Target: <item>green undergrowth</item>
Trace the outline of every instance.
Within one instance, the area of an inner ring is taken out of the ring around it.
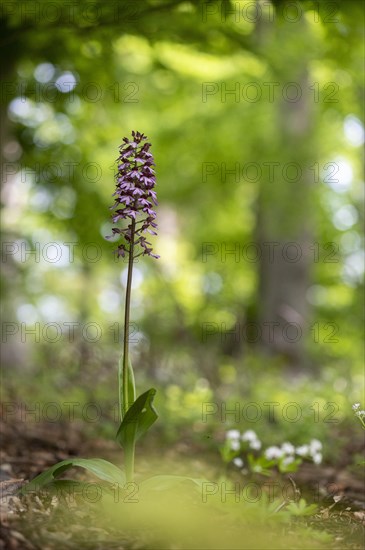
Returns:
[[[67,527],[65,534],[66,548],[98,548],[102,543],[104,548],[123,548],[191,550],[204,549],[247,549],[280,548],[306,549],[333,548],[333,537],[326,532],[309,526],[308,521],[317,511],[317,506],[307,504],[303,499],[296,502],[286,503],[281,499],[272,499],[264,492],[258,500],[252,493],[234,492],[234,486],[227,482],[223,490],[222,483],[207,482],[200,487],[180,478],[177,483],[171,485],[171,479],[165,486],[162,482],[137,483],[128,487],[120,487],[89,483],[86,491],[77,492],[76,485],[48,493],[40,497],[30,495],[23,497],[33,511],[24,515],[24,528],[31,541],[40,547],[54,540],[58,533]],[[37,499],[35,508],[33,499]]]

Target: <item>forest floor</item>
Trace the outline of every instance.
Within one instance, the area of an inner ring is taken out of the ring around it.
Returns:
[[[46,468],[62,460],[73,457],[103,457],[116,463],[120,462],[120,452],[114,442],[103,439],[84,439],[81,428],[74,424],[70,430],[70,425],[38,423],[20,426],[16,423],[1,423],[2,448],[0,458],[0,482],[1,496],[0,503],[1,529],[0,550],[52,550],[84,548],[92,550],[113,548],[123,550],[149,549],[144,540],[108,540],[110,533],[90,523],[86,534],[77,529],[77,520],[74,525],[50,521],[57,512],[58,503],[52,499],[45,501],[39,498],[19,497],[15,491]],[[325,547],[358,550],[364,548],[365,532],[365,490],[364,477],[345,468],[325,465],[304,464],[291,477],[303,496],[316,494],[315,502],[318,506],[318,513],[306,519],[307,525],[331,534],[334,542]],[[179,474],[179,463],[190,463],[196,477],[209,477],[205,465],[211,462],[211,457],[204,456],[204,449],[192,448],[192,444],[184,440],[169,447],[165,457],[173,467],[172,474]],[[141,450],[138,466],[142,470],[159,458],[153,456],[152,449],[147,449],[145,454]],[[172,544],[171,548],[181,548]]]

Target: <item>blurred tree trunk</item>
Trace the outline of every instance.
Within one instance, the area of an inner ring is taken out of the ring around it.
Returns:
[[[310,245],[313,240],[312,230],[313,226],[313,173],[310,168],[316,160],[315,135],[315,123],[316,105],[311,85],[309,69],[310,49],[299,52],[298,41],[305,44],[305,34],[311,43],[306,21],[303,16],[297,23],[287,24],[284,35],[281,23],[275,22],[276,28],[271,29],[277,42],[281,44],[281,61],[276,65],[278,78],[274,78],[278,83],[271,110],[276,120],[276,143],[270,145],[269,176],[262,183],[259,194],[257,208],[256,240],[262,252],[259,268],[258,307],[257,315],[262,334],[263,348],[272,355],[280,355],[285,357],[289,366],[296,370],[308,366],[305,342],[308,329],[309,310],[306,294],[310,281],[311,264],[314,258],[310,253]],[[259,37],[264,33],[258,28]]]
[[[2,61],[0,65],[1,90],[0,113],[0,133],[1,147],[0,147],[2,179],[5,184],[6,178],[6,164],[7,160],[4,154],[4,148],[6,144],[12,136],[11,136],[7,114],[8,103],[16,94],[14,90],[15,72],[15,67],[16,61],[21,50],[21,44],[19,40],[13,44],[13,39],[17,32],[9,26],[7,17],[0,17],[0,52],[2,57]]]

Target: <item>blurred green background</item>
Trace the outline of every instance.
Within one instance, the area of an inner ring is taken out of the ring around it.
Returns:
[[[184,437],[213,444],[217,434],[233,426],[253,428],[270,444],[286,437],[298,443],[312,436],[328,440],[327,457],[351,436],[348,428],[354,424],[350,404],[363,401],[363,353],[362,349],[364,249],[362,231],[363,155],[362,2],[150,0],[80,3],[53,1],[4,3],[0,22],[3,57],[2,76],[2,196],[3,400],[24,403],[71,402],[99,404],[106,434],[115,432],[116,368],[121,349],[126,262],[113,258],[114,245],[104,238],[111,233],[110,211],[119,143],[135,129],[148,135],[156,161],[159,230],[153,244],[161,259],[143,258],[135,264],[132,309],[132,357],[139,389],[153,383],[159,390],[156,404],[162,418],[152,431],[168,442]],[[256,403],[263,415],[251,421],[241,412],[246,403]],[[302,415],[294,422],[282,411],[290,401],[298,404]],[[222,403],[229,409],[239,403],[241,417],[221,416]],[[220,411],[203,420],[204,404],[214,402]],[[268,413],[267,401],[279,403],[274,421]]]

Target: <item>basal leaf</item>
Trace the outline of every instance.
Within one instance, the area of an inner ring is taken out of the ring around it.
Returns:
[[[21,489],[21,493],[24,493],[36,491],[52,482],[66,470],[74,466],[81,467],[89,471],[99,478],[110,483],[118,483],[123,486],[125,485],[126,479],[123,471],[113,464],[103,459],[95,458],[91,459],[77,458],[72,458],[60,462],[45,471],[36,477]]]

